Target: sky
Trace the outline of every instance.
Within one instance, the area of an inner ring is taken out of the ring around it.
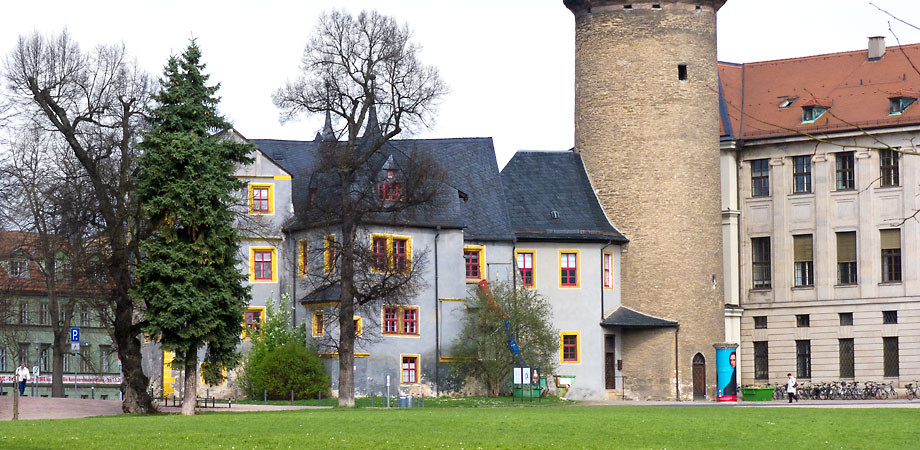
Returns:
[[[437,67],[451,91],[442,101],[435,124],[412,137],[493,137],[499,165],[503,166],[516,150],[558,150],[572,148],[574,137],[574,18],[559,0],[367,0],[235,1],[159,0],[155,2],[45,0],[39,5],[29,2],[5,2],[0,20],[0,54],[5,58],[21,35],[58,32],[66,27],[85,50],[97,45],[122,42],[145,70],[159,76],[169,55],[182,53],[190,38],[196,37],[213,82],[221,82],[219,110],[248,138],[311,140],[321,125],[322,117],[306,117],[281,124],[270,95],[286,81],[297,77],[303,49],[319,15],[335,7],[353,13],[372,8],[408,24],[422,48],[421,60]],[[720,61],[749,62],[864,49],[869,36],[885,36],[887,45],[920,43],[920,31],[885,14],[879,7],[910,23],[920,25],[920,0],[729,0],[718,13],[718,57]]]

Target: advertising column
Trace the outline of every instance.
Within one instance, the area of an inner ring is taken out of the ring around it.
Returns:
[[[738,344],[730,343],[719,343],[714,345],[716,352],[717,392],[717,402],[737,402],[737,375],[736,371],[737,361],[737,350]]]

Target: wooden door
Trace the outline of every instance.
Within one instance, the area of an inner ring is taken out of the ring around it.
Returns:
[[[615,343],[615,335],[605,335],[605,389],[616,389],[616,366]]]
[[[706,386],[705,359],[702,354],[698,353],[693,358],[692,370],[693,392],[693,396],[694,400],[704,400],[706,397]]]

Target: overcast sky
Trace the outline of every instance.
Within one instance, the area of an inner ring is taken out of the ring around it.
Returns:
[[[197,37],[213,81],[222,83],[220,111],[248,138],[312,139],[321,124],[321,118],[307,118],[281,125],[270,93],[297,75],[302,50],[320,12],[337,7],[352,12],[374,8],[409,24],[423,48],[422,60],[438,67],[452,92],[443,100],[435,126],[417,137],[493,137],[500,166],[518,149],[569,149],[573,144],[574,19],[561,0],[376,0],[226,1],[160,0],[155,2],[46,0],[42,2],[4,2],[0,23],[0,51],[6,56],[20,34],[57,32],[66,27],[83,48],[122,41],[145,69],[159,76],[169,55],[183,51],[190,37]],[[886,36],[888,45],[895,45],[895,33],[902,43],[920,43],[920,31],[891,18],[864,0],[729,0],[718,14],[718,56],[721,61],[746,62],[777,59],[866,48],[868,36]],[[920,0],[872,0],[874,4],[911,23],[920,25]]]

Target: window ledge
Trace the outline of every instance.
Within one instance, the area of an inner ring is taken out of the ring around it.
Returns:
[[[899,190],[903,187],[901,185],[881,186],[881,185],[877,187],[876,186],[875,190]]]
[[[787,195],[790,197],[805,197],[809,196],[814,197],[814,192],[810,191],[806,191],[808,192],[794,192]]]
[[[790,289],[795,290],[814,290],[814,285],[807,285],[803,286],[794,286]]]
[[[886,282],[879,282],[878,285],[881,286],[886,286],[901,285],[902,283],[902,281],[890,281]]]
[[[854,188],[849,188],[847,189],[836,189],[830,192],[831,195],[837,194],[838,195],[856,194],[857,190]]]
[[[749,292],[753,293],[764,292],[768,292],[772,291],[772,287],[762,287],[760,288],[753,288],[749,289]]]
[[[845,284],[837,284],[833,287],[838,288],[851,288],[858,287],[858,283],[847,283]]]

